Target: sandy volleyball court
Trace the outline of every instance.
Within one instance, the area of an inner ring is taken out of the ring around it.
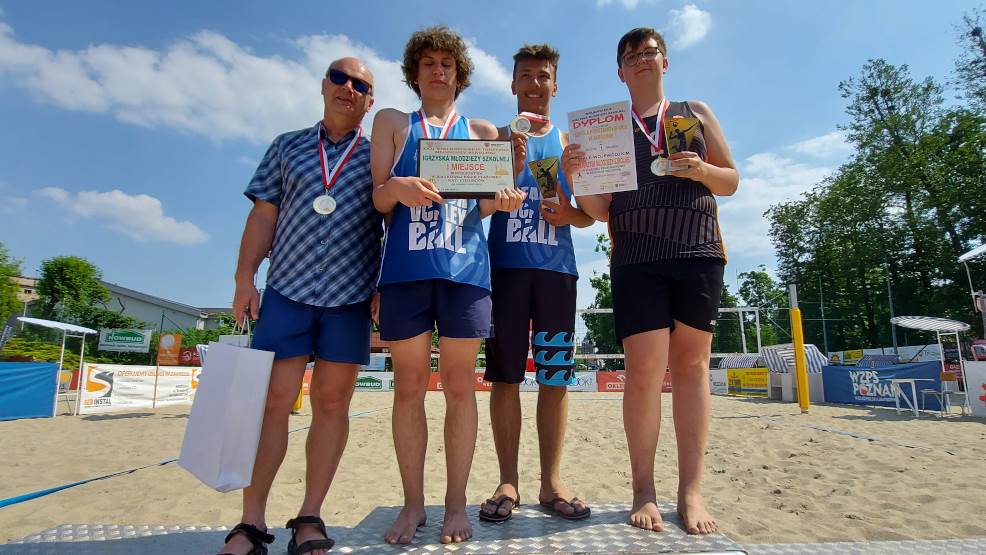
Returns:
[[[986,496],[982,495],[986,466],[986,421],[954,417],[943,420],[929,414],[917,420],[890,410],[815,405],[806,417],[794,405],[713,396],[713,425],[707,453],[706,498],[724,533],[741,543],[986,537]],[[177,407],[153,412],[0,422],[5,464],[0,465],[0,499],[166,460],[177,456],[189,407]],[[7,541],[65,523],[231,525],[238,521],[240,493],[218,494],[172,463],[77,487],[0,510],[0,541]],[[376,507],[401,503],[400,484],[390,433],[391,393],[356,393],[353,403],[350,442],[322,514],[330,525],[355,525]],[[630,481],[619,396],[603,393],[573,393],[563,472],[573,491],[588,502],[628,502]],[[269,524],[279,526],[294,515],[303,492],[304,432],[292,434],[287,458],[274,486],[268,510]],[[480,431],[468,493],[470,503],[480,503],[494,490],[498,475],[489,424],[488,393],[479,393]],[[425,487],[430,504],[439,504],[444,494],[444,460],[441,447],[443,400],[439,393],[427,394],[430,435]],[[534,422],[536,393],[523,393],[524,426],[521,450],[521,493],[523,502],[534,502],[538,491],[537,450]],[[676,488],[674,435],[668,394],[664,400],[665,426],[657,456],[659,496],[673,501]],[[291,419],[292,429],[309,423],[308,409]]]

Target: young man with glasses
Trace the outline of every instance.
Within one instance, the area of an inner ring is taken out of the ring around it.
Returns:
[[[263,555],[274,538],[266,532],[266,504],[271,485],[287,449],[289,414],[300,389],[307,362],[313,354],[316,362],[310,389],[312,421],[307,440],[305,496],[297,515],[286,524],[293,532],[288,548],[290,554],[325,555],[335,542],[328,538],[320,512],[348,438],[348,413],[359,365],[368,363],[374,286],[379,267],[382,219],[373,206],[369,140],[360,124],[373,103],[373,76],[361,61],[351,57],[333,61],[321,85],[324,104],[323,118],[312,127],[279,135],[269,148],[244,194],[255,203],[246,221],[237,264],[233,313],[238,322],[259,317],[251,347],[275,352],[262,428],[250,487],[244,488],[242,520],[228,535],[222,553],[234,555]],[[262,307],[254,281],[258,266],[269,253],[270,263]]]
[[[660,429],[661,386],[668,367],[673,374],[673,419],[677,440],[679,480],[676,506],[689,534],[709,534],[718,528],[702,502],[701,482],[710,418],[709,365],[712,335],[718,311],[726,255],[717,218],[716,195],[729,196],[737,190],[739,175],[717,118],[705,103],[698,101],[670,102],[665,98],[664,77],[669,67],[665,42],[659,33],[649,28],[636,28],[621,37],[617,50],[618,75],[631,93],[638,190],[579,197],[581,208],[597,219],[609,222],[612,235],[611,276],[616,333],[625,349],[626,377],[623,412],[632,472],[633,498],[630,524],[647,530],[663,530],[654,483],[654,459]],[[673,154],[662,126],[676,118],[698,127],[688,145],[677,145]],[[570,144],[563,156],[563,167],[570,176],[585,164],[585,152]]]
[[[496,336],[487,340],[487,360],[486,381],[494,383],[490,398],[490,415],[501,480],[491,498],[481,506],[480,519],[492,522],[507,521],[520,501],[518,463],[521,423],[520,385],[524,380],[528,349],[532,350],[538,387],[537,422],[541,471],[538,501],[561,518],[579,520],[589,517],[591,509],[568,490],[560,477],[560,462],[568,412],[567,386],[574,382],[574,333],[578,275],[570,226],[587,227],[595,221],[571,203],[571,194],[559,161],[568,137],[550,121],[550,101],[557,93],[556,81],[559,53],[547,44],[525,45],[515,55],[511,89],[516,98],[520,125],[527,130],[519,134],[508,126],[500,130],[501,138],[520,137],[525,144],[526,158],[517,185],[528,194],[522,206],[512,213],[498,212],[492,215],[489,240],[492,275],[493,320]]]
[[[476,376],[474,371],[481,340],[492,335],[489,264],[486,239],[481,220],[496,210],[516,211],[525,195],[513,187],[498,191],[493,200],[443,199],[434,184],[418,177],[417,159],[419,139],[497,139],[497,128],[487,121],[462,117],[455,110],[455,100],[468,85],[473,66],[463,39],[445,27],[432,27],[414,33],[406,45],[402,67],[406,83],[421,99],[421,109],[408,113],[386,108],[376,115],[373,128],[372,172],[376,188],[373,195],[374,204],[387,217],[387,238],[379,282],[381,339],[389,341],[395,372],[393,435],[404,494],[404,507],[384,538],[389,543],[410,544],[417,528],[425,522],[423,481],[428,432],[424,404],[430,376],[432,336],[437,324],[440,354],[439,367],[446,405],[444,446],[447,474],[444,521],[440,535],[441,543],[466,541],[473,533],[465,511],[467,483],[477,436]]]

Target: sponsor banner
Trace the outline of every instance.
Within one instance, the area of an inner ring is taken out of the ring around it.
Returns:
[[[197,347],[190,348],[181,348],[179,352],[179,366],[194,367],[201,366],[202,364],[199,352]]]
[[[150,408],[153,406],[154,382],[157,366],[139,366],[91,364],[85,366],[81,394],[80,414],[88,414]]]
[[[891,387],[890,379],[926,379],[932,381],[917,381],[915,387],[920,404],[920,390],[925,389],[941,390],[940,380],[941,364],[934,362],[895,365],[884,367],[860,369],[832,366],[823,367],[823,384],[825,401],[830,403],[857,404],[876,406],[895,406],[895,397]],[[927,397],[927,405],[920,405],[920,409],[939,410],[939,404],[935,398]],[[901,386],[907,397],[911,397],[909,384]]]
[[[969,362],[965,362],[967,385],[967,390],[969,393],[969,401],[973,415],[976,416],[986,418],[986,362]]]
[[[388,391],[393,389],[392,383],[393,379],[393,374],[388,372],[359,372],[356,382],[355,391]]]
[[[769,389],[769,370],[765,368],[740,368],[738,369],[728,369],[726,376],[728,394],[751,397],[768,397]]]
[[[575,382],[567,386],[568,391],[581,392],[593,392],[597,391],[596,372],[575,372]]]
[[[99,331],[99,340],[97,349],[102,351],[121,352],[135,352],[148,353],[150,348],[153,330],[129,329],[104,329]]]
[[[597,387],[599,392],[624,392],[625,378],[624,372],[606,371],[596,372]]]
[[[2,328],[0,328],[0,352],[1,354],[8,340],[13,334],[18,316],[15,314],[11,314]]]
[[[359,366],[359,371],[382,372],[385,370],[386,356],[379,354],[370,354],[370,359],[369,364]]]
[[[595,373],[598,392],[623,392],[625,387],[625,372],[621,371],[600,371]],[[664,380],[662,386],[662,392],[672,392],[672,382],[671,371],[665,373]]]
[[[200,368],[192,367],[163,367],[158,369],[157,384],[154,404],[156,407],[186,404],[192,404],[192,393],[193,377]]]
[[[475,385],[474,389],[477,391],[492,391],[492,384],[484,380],[484,372],[475,372]],[[428,391],[442,391],[442,385],[440,372],[432,372],[429,377]]]
[[[59,374],[58,394],[66,394],[77,390],[79,373],[78,369],[62,369]]]
[[[92,364],[85,366],[81,395],[80,414],[88,414],[152,408],[156,406],[191,404],[201,371],[201,367],[169,367]],[[155,379],[157,383],[155,394]]]
[[[710,386],[711,394],[716,395],[728,395],[729,391],[727,373],[727,369],[710,369]]]
[[[157,365],[162,366],[178,366],[180,362],[180,354],[182,339],[182,334],[164,333],[160,335],[157,359]]]

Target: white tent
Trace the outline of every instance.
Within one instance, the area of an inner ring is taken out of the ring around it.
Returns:
[[[82,339],[80,351],[79,384],[80,389],[84,378],[82,374],[83,369],[85,345],[84,341],[86,335],[99,333],[96,330],[72,324],[42,319],[26,317],[18,317],[19,320],[25,323],[41,326],[46,328],[60,330],[63,334],[59,364],[59,371],[56,375],[55,400],[52,417],[55,417],[58,394],[58,387],[64,359],[66,337],[77,337]],[[76,406],[76,414],[78,411],[78,406],[81,395],[77,393]]]

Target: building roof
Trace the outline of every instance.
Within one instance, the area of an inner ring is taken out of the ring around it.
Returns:
[[[212,309],[203,309],[180,303],[134,290],[115,284],[104,281],[100,282],[112,293],[137,299],[146,302],[171,309],[171,310],[197,317],[206,318]]]

